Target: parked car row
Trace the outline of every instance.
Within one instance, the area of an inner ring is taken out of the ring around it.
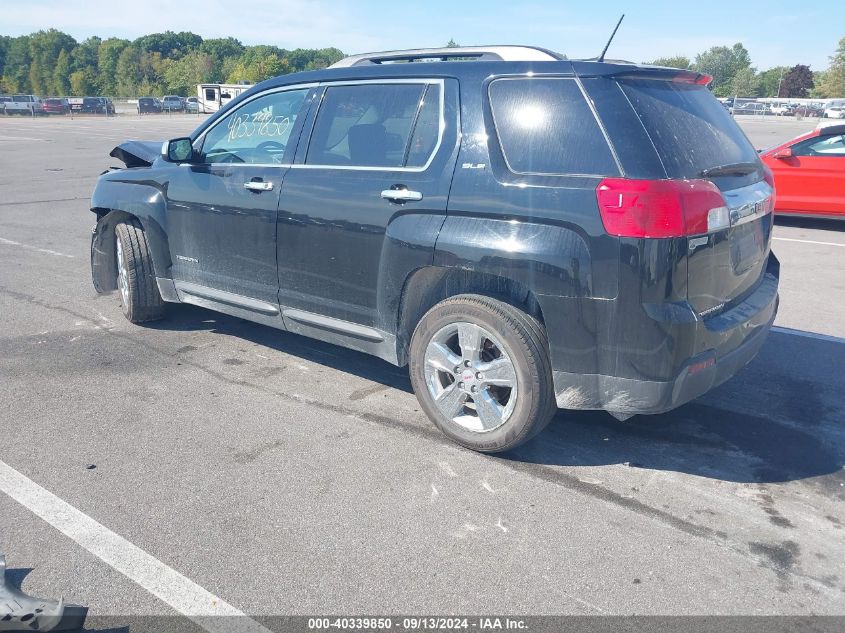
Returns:
[[[183,97],[175,95],[166,95],[161,99],[154,97],[142,97],[138,99],[138,114],[169,112],[178,112],[197,113],[199,110],[198,97]]]
[[[838,106],[832,106],[828,107],[821,103],[805,104],[782,102],[763,102],[752,99],[736,99],[731,97],[720,100],[724,107],[733,115],[753,115],[796,116],[808,118],[845,118],[845,108]]]
[[[0,112],[6,115],[19,114],[33,116],[55,114],[64,115],[74,112],[93,114],[102,114],[111,115],[115,113],[114,103],[108,97],[49,97],[43,99],[35,95],[6,95],[0,97]]]
[[[43,115],[65,115],[71,113],[114,115],[115,111],[114,103],[108,97],[55,97],[41,98],[35,95],[0,95],[0,114],[20,114],[32,116]],[[173,95],[167,95],[160,99],[153,97],[141,97],[138,101],[137,110],[139,114],[169,112],[199,113],[198,97],[184,97]]]

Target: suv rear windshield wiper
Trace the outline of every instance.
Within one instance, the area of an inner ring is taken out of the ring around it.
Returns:
[[[759,165],[754,162],[738,162],[714,167],[702,170],[699,174],[699,177],[738,175],[746,175],[754,172],[759,169]]]

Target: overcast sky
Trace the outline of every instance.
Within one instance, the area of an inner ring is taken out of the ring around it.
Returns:
[[[682,54],[694,59],[695,54],[715,45],[731,45],[739,40],[748,48],[754,65],[760,70],[777,65],[809,64],[815,70],[826,68],[839,39],[845,36],[845,0],[806,2],[799,0],[724,1],[596,0],[590,2],[465,0],[354,0],[225,0],[105,0],[0,0],[0,34],[18,35],[52,27],[69,33],[80,40],[91,35],[133,38],[153,32],[190,30],[204,37],[234,36],[246,44],[273,44],[284,48],[336,46],[347,53],[444,45],[451,37],[463,45],[490,44],[530,44],[546,47],[578,58],[598,55],[621,12],[628,14],[607,56],[635,61],[650,61],[656,57]]]

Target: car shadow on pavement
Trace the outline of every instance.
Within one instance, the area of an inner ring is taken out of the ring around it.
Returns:
[[[821,230],[841,233],[845,233],[845,216],[841,219],[834,219],[794,216],[775,215],[775,224],[779,226],[787,226],[797,228]]]
[[[694,401],[665,414],[633,417],[622,422],[601,411],[559,411],[548,430],[527,444],[508,454],[509,459],[550,465],[583,466],[623,464],[636,468],[676,471],[709,478],[735,482],[777,483],[813,478],[833,496],[845,500],[845,384],[845,340],[811,338],[782,331],[773,331],[757,358],[731,380]]]
[[[516,461],[563,466],[595,466],[623,463],[634,468],[676,471],[725,481],[771,483],[827,476],[820,485],[829,486],[831,494],[845,498],[843,467],[845,456],[845,339],[801,337],[801,332],[773,331],[757,358],[731,380],[698,399],[666,414],[634,417],[622,422],[602,411],[559,411],[546,431],[527,444],[500,457]],[[207,330],[232,336],[406,392],[412,392],[406,368],[399,368],[372,356],[188,305],[171,306],[167,320],[146,325],[155,329],[188,331]]]
[[[9,585],[19,590],[22,590],[22,585],[25,579],[33,570],[33,568],[25,567],[19,568],[9,568],[5,570],[5,577]]]
[[[150,329],[185,331],[210,331],[235,337],[287,354],[334,369],[358,376],[412,394],[407,368],[395,366],[374,356],[310,338],[186,304],[169,305],[167,319],[142,325]]]

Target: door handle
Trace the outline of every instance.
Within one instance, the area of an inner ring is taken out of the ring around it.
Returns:
[[[244,188],[254,192],[270,191],[274,188],[274,184],[272,182],[256,181],[250,181],[245,183],[244,184]]]
[[[398,187],[381,191],[381,198],[396,202],[419,201],[423,199],[423,194],[420,192],[410,190],[404,187]]]

